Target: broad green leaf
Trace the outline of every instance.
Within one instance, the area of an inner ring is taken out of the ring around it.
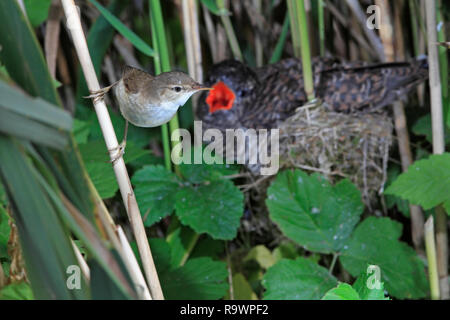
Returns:
[[[291,260],[283,259],[267,270],[262,283],[266,290],[264,294],[264,299],[287,300],[317,300],[322,298],[326,292],[337,285],[337,281],[333,276],[329,274],[328,270],[309,260],[299,256],[296,260]]]
[[[247,255],[244,259],[243,262],[250,261],[248,260],[253,260],[257,262],[262,268],[267,269],[274,265],[276,261],[271,252],[263,245],[257,245],[250,250]]]
[[[171,249],[171,265],[175,267],[182,266],[190,255],[192,250],[195,245],[199,235],[190,228],[186,226],[180,225],[178,217],[174,216],[171,218],[171,222],[166,239]]]
[[[341,263],[348,272],[355,277],[366,271],[368,264],[378,266],[381,274],[381,279],[385,284],[386,288],[391,295],[397,298],[402,299],[407,298],[412,299],[425,297],[428,291],[428,285],[423,264],[413,249],[406,244],[397,240],[402,234],[402,225],[388,218],[381,218],[369,217],[359,224],[350,238],[345,245],[341,253],[340,258]]]
[[[0,203],[0,259],[8,256],[7,249],[10,233],[9,217],[6,211],[2,206]]]
[[[48,16],[49,10],[52,0],[24,0],[25,7],[27,15],[31,24],[33,27],[37,27],[46,20]]]
[[[299,253],[297,249],[293,243],[289,241],[284,241],[274,249],[272,253],[274,258],[276,262],[284,258],[293,260],[299,257]]]
[[[226,293],[228,288],[226,264],[224,262],[214,261],[209,258],[195,258],[187,261],[184,266],[164,272],[160,275],[160,279],[165,298],[171,300],[204,300],[221,299]]]
[[[102,199],[107,199],[113,197],[119,188],[116,179],[112,166],[110,163],[95,162],[85,163],[85,167],[90,178]]]
[[[332,289],[328,291],[322,299],[323,300],[361,300],[361,299],[357,291],[348,284],[346,283],[340,283],[337,287]]]
[[[210,257],[216,260],[220,258],[223,253],[225,249],[225,245],[223,241],[219,240],[215,240],[210,237],[206,235],[198,240],[196,244],[194,249],[190,255],[191,258],[206,257]]]
[[[236,166],[215,164],[208,165],[206,164],[186,164],[182,163],[179,167],[182,174],[185,179],[190,182],[195,184],[200,183],[207,181],[217,180],[224,176],[236,174],[239,170]]]
[[[353,288],[357,291],[359,295],[362,300],[389,300],[389,298],[385,297],[384,291],[384,283],[380,279],[376,279],[377,275],[375,269],[372,269],[368,266],[367,270],[361,273],[361,274],[357,279],[353,285]]]
[[[126,38],[140,51],[146,55],[154,57],[155,53],[151,47],[144,41],[126,26],[116,17],[113,15],[105,8],[96,1],[94,0],[90,0],[97,8],[106,20],[121,34]]]
[[[257,296],[250,285],[247,280],[242,273],[235,273],[232,278],[233,290],[234,300],[258,300]],[[230,298],[229,293],[228,293],[224,300],[229,300]]]
[[[171,263],[171,254],[172,256],[171,248],[167,242],[163,239],[159,238],[150,238],[149,242],[152,252],[153,258],[159,275],[173,268],[173,266]]]
[[[270,214],[271,219],[278,225],[285,235],[306,249],[314,252],[327,253],[340,251],[345,241],[351,234],[363,211],[360,192],[349,180],[343,180],[333,187],[326,179],[316,174],[310,176],[299,170],[281,172],[268,190],[268,197],[266,201]]]
[[[78,145],[82,144],[86,144],[88,141],[88,137],[90,133],[91,128],[91,124],[88,122],[83,121],[76,119],[74,119],[74,121],[72,131],[74,138]]]
[[[176,213],[182,224],[189,226],[198,233],[207,233],[214,239],[223,239],[221,240],[233,239],[236,235],[243,212],[243,194],[230,180],[217,180],[197,186],[187,186],[178,191],[176,195]]]
[[[393,209],[391,208],[396,207],[404,216],[408,218],[410,217],[410,213],[408,201],[402,199],[396,196],[385,194],[386,205],[388,209]],[[401,173],[400,168],[401,167],[393,165],[389,167],[388,172],[388,178],[385,187],[386,190],[397,178]]]
[[[79,149],[83,159],[87,171],[93,183],[100,195],[102,199],[107,199],[113,197],[119,188],[116,179],[112,165],[109,159],[104,141],[97,140],[95,141],[90,141],[87,143],[79,145]],[[149,151],[140,149],[131,142],[127,144],[124,156],[125,163],[127,163],[131,160],[137,159],[149,153]]]
[[[395,195],[409,201],[414,204],[420,205],[426,210],[430,209],[443,203],[450,200],[450,153],[445,153],[441,155],[432,155],[427,159],[417,161],[409,167],[407,171],[399,176],[385,192],[386,194]]]
[[[432,136],[431,114],[428,114],[424,116],[420,118],[419,118],[412,128],[413,133],[417,135],[421,135],[425,136],[427,141],[430,143],[434,142],[433,141]],[[450,130],[448,130],[445,126],[444,128],[445,134],[444,138],[445,140],[445,144],[446,144],[450,143]]]
[[[144,218],[144,222],[146,226],[150,226],[172,213],[175,207],[175,200],[177,191],[180,183],[176,175],[168,171],[162,166],[147,166],[136,172],[132,178],[132,183],[134,184],[136,197],[142,214]]]
[[[29,284],[25,282],[20,282],[18,283],[13,283],[7,286],[3,287],[0,291],[0,300],[34,300],[33,293]]]

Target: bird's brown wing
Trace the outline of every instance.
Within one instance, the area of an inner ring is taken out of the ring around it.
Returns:
[[[427,78],[427,70],[426,61],[413,61],[415,62],[395,63],[388,63],[372,65],[363,65],[360,63],[345,63],[338,66],[321,72],[320,80],[316,87],[316,93],[330,110],[347,113],[365,111],[372,112],[392,103],[396,100],[405,95]]]
[[[146,72],[136,68],[130,66],[126,66],[124,69],[123,74],[123,80],[125,87],[128,92],[133,94],[139,92],[145,85],[145,84],[149,82],[149,80],[153,79],[153,76]]]

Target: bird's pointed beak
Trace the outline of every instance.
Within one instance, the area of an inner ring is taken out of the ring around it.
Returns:
[[[200,91],[206,91],[213,90],[213,88],[207,87],[198,83],[193,86],[192,87],[193,90]]]

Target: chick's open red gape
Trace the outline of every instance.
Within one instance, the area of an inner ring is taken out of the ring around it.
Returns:
[[[235,100],[235,93],[222,81],[215,84],[206,99],[206,103],[208,104],[210,113],[213,113],[219,110],[227,110],[231,109]]]

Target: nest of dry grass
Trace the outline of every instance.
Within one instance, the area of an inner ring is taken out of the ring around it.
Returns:
[[[306,106],[298,109],[296,113],[280,126],[280,164],[284,167],[293,167],[322,173],[332,179],[338,177],[348,178],[361,190],[364,201],[368,206],[382,189],[386,181],[389,150],[393,140],[393,124],[390,118],[385,114],[346,114],[327,111],[322,107],[312,107]]]

